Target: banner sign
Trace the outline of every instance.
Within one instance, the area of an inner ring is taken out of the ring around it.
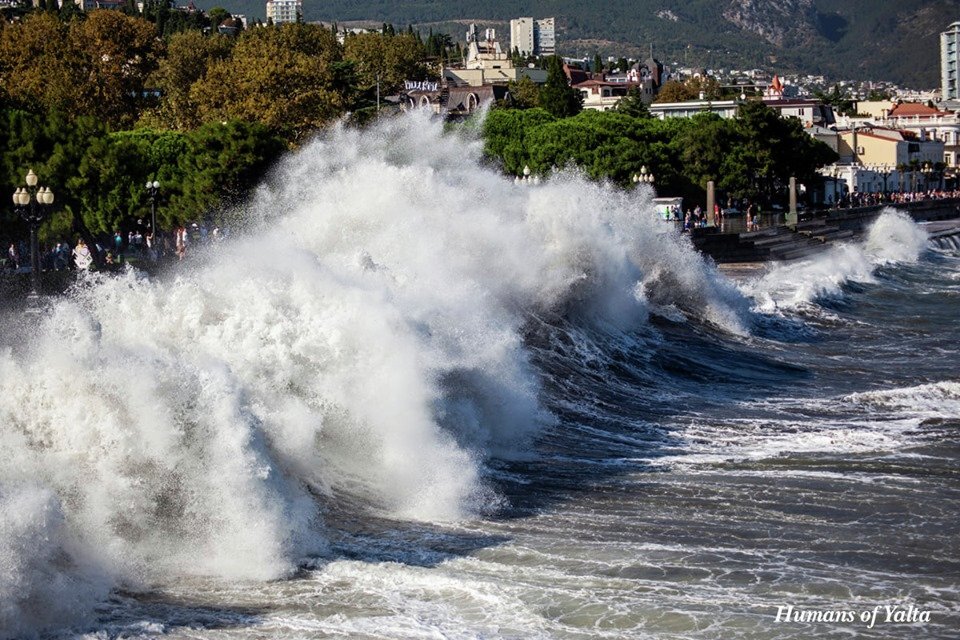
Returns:
[[[423,81],[414,81],[408,80],[404,82],[406,91],[420,91],[435,92],[439,90],[439,82]]]

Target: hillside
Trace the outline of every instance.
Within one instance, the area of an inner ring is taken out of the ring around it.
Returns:
[[[588,5],[577,0],[480,0],[467,4],[441,0],[305,0],[306,21],[346,21],[369,20],[445,31],[462,40],[468,22],[495,27],[505,41],[509,39],[509,19],[523,15],[557,17],[559,48],[564,55],[585,56],[628,53],[634,55],[648,53],[651,45],[658,57],[668,62],[712,67],[737,66],[823,74],[833,78],[888,80],[916,88],[931,88],[939,84],[939,32],[960,18],[960,0],[689,0],[682,2],[663,0],[612,0]],[[227,10],[263,17],[264,2],[245,0],[221,0]],[[198,6],[219,4],[208,0]]]

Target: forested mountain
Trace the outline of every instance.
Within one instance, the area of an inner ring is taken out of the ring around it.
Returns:
[[[735,66],[823,74],[833,78],[891,80],[911,87],[933,87],[939,84],[939,34],[952,22],[960,20],[960,0],[608,0],[588,3],[581,0],[477,0],[467,3],[448,0],[304,0],[305,21],[368,21],[446,31],[461,40],[469,22],[497,28],[504,42],[509,39],[509,18],[521,16],[556,16],[558,49],[565,55],[592,57],[594,53],[646,55],[652,46],[657,57],[669,63],[714,67]],[[264,16],[264,3],[258,0],[219,0],[227,9],[252,16]],[[206,0],[197,4],[211,6],[219,1]]]

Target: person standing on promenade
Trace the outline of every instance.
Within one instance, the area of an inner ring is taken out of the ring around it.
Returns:
[[[182,261],[184,259],[188,242],[188,236],[186,226],[181,226],[176,230],[175,243],[177,258]]]
[[[11,243],[8,249],[8,261],[10,266],[13,271],[19,270],[19,254],[16,247],[14,243]]]
[[[75,264],[78,270],[88,270],[92,262],[92,256],[89,249],[81,237],[73,250],[73,256]]]

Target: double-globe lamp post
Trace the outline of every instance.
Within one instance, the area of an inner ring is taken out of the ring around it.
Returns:
[[[151,233],[153,237],[153,242],[157,243],[156,207],[156,199],[161,184],[157,181],[148,181],[145,186],[150,198],[151,208]]]
[[[20,187],[13,193],[13,202],[18,215],[29,225],[30,231],[31,253],[31,298],[38,298],[40,289],[40,257],[38,241],[38,229],[46,214],[45,209],[53,204],[55,198],[53,192],[47,187],[37,187],[38,177],[31,168],[25,176],[27,187]]]

